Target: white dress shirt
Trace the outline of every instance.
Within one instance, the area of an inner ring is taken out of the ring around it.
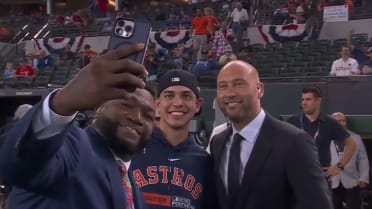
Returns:
[[[241,161],[239,177],[239,181],[241,182],[243,177],[245,168],[248,161],[251,153],[256,141],[258,135],[261,129],[266,113],[261,109],[260,113],[248,124],[239,132],[232,125],[233,132],[228,141],[226,142],[224,151],[223,152],[221,158],[220,174],[222,177],[223,182],[227,192],[228,190],[228,166],[230,151],[232,145],[233,137],[237,132],[245,139],[241,142],[241,146],[240,157]]]
[[[37,111],[34,116],[32,123],[32,127],[33,131],[38,139],[42,140],[56,135],[62,133],[67,127],[74,119],[77,114],[77,112],[74,114],[70,116],[63,116],[59,115],[52,110],[50,109],[50,105],[49,103],[51,95],[57,91],[59,90],[54,90],[45,98],[42,104]]]

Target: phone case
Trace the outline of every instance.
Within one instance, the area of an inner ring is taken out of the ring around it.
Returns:
[[[135,43],[144,43],[145,45],[145,50],[142,51],[138,53],[133,54],[128,57],[124,57],[135,61],[143,64],[145,53],[149,40],[149,38],[151,30],[151,24],[148,22],[141,20],[133,19],[131,18],[119,17],[115,22],[113,29],[112,34],[109,41],[109,45],[108,48],[111,49],[115,49],[121,46],[125,45],[129,45]],[[115,31],[118,23],[120,20],[130,21],[134,23],[135,24],[132,31],[133,31],[131,36],[129,37],[125,37],[117,35]]]

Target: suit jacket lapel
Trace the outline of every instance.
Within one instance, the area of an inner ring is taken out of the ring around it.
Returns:
[[[126,200],[123,186],[122,186],[120,174],[119,170],[119,166],[114,157],[113,154],[104,142],[101,136],[95,131],[93,127],[88,127],[87,131],[92,141],[92,144],[102,160],[102,165],[104,165],[103,169],[105,169],[106,175],[108,179],[111,189],[112,202],[115,209],[125,209],[126,204]]]
[[[230,127],[224,131],[214,139],[216,140],[215,147],[215,153],[213,154],[216,159],[215,162],[215,168],[218,173],[218,174],[220,174],[220,170],[222,154],[224,150],[226,142],[229,139],[232,132],[232,128]],[[221,179],[221,176],[219,175],[220,177]]]
[[[226,142],[230,137],[232,130],[232,128],[230,127],[218,135],[213,139],[214,140],[214,147],[212,147],[212,149],[215,165],[214,167],[215,171],[215,176],[217,184],[216,186],[219,200],[220,206],[223,209],[227,209],[229,208],[228,203],[228,199],[226,189],[224,185],[223,180],[220,173],[221,163],[223,151],[224,151]]]
[[[252,184],[253,184],[256,178],[260,173],[261,170],[265,164],[265,162],[271,151],[271,137],[272,133],[271,122],[273,120],[270,115],[269,116],[266,112],[266,116],[258,136],[257,137],[255,144],[252,150],[252,152],[246,165],[239,193],[241,196],[237,205],[240,206],[237,208],[242,208],[244,202],[248,200],[249,194],[252,188]]]

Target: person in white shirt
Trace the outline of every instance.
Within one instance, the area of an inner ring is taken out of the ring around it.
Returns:
[[[330,73],[330,76],[349,76],[361,74],[360,73],[358,69],[358,63],[355,59],[351,58],[350,57],[350,48],[347,46],[343,46],[341,50],[341,58],[338,59],[333,62]]]
[[[364,189],[368,187],[369,181],[369,165],[368,156],[364,145],[361,136],[347,129],[347,123],[346,118],[344,114],[340,112],[332,113],[333,120],[334,118],[342,127],[346,129],[355,141],[357,148],[349,162],[345,166],[341,173],[333,177],[332,178],[332,195],[335,209],[340,209],[344,208],[342,203],[345,203],[348,209],[360,209],[361,203],[360,189]],[[330,148],[331,152],[331,161],[335,163],[339,161],[344,152],[344,144],[337,143],[332,141]]]
[[[234,34],[237,39],[238,43],[241,43],[244,34],[244,30],[246,30],[248,26],[248,22],[249,18],[247,10],[243,8],[241,3],[239,2],[237,2],[234,9],[231,14],[230,17],[232,21],[232,25],[231,23],[232,29]]]

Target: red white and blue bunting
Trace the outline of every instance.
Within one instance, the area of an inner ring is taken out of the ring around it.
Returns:
[[[182,43],[182,41],[185,45],[185,47],[191,47],[191,42],[192,44],[191,38],[190,31],[186,30],[171,30],[173,31],[159,32],[152,32],[150,35],[150,41],[154,43],[155,43],[157,48],[172,49],[176,47],[178,43]]]
[[[306,24],[289,24],[285,25],[261,25],[257,26],[258,29],[262,37],[266,43],[272,43],[277,42],[281,43],[288,42],[297,42],[308,39],[307,38],[306,28]]]

